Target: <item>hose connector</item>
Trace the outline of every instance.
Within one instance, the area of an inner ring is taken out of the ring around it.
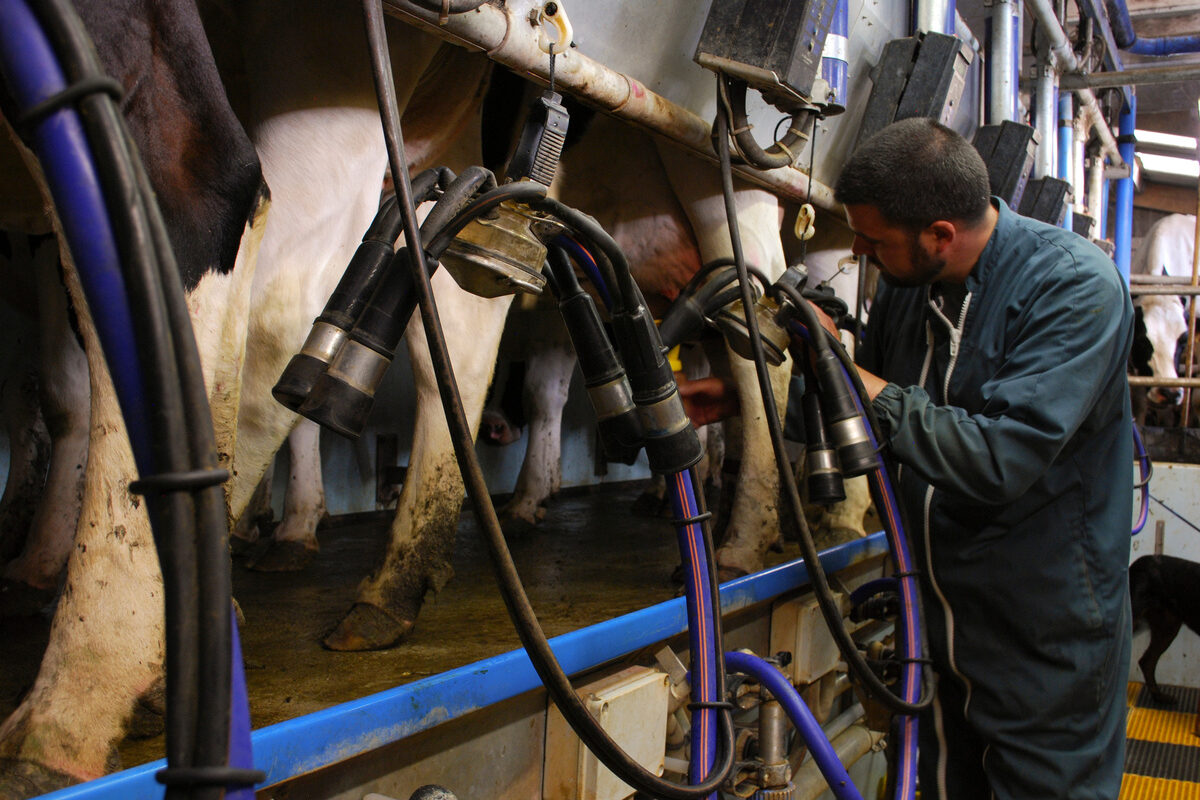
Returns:
[[[275,399],[289,409],[298,412],[321,375],[332,361],[379,282],[387,265],[394,255],[394,244],[401,231],[401,219],[395,197],[391,196],[383,202],[321,313],[317,318],[300,352],[292,358],[272,390]],[[421,193],[428,194],[435,183],[436,174],[431,170],[419,176]]]
[[[639,411],[650,468],[656,473],[667,474],[681,471],[695,465],[703,457],[703,449],[695,430],[684,410],[672,369],[653,320],[643,302],[630,310],[613,315],[613,326],[619,350],[624,358],[634,401]]]
[[[298,409],[300,414],[337,433],[352,439],[358,438],[364,429],[373,404],[376,391],[392,361],[391,355],[381,352],[353,339],[348,339],[315,383],[305,402]]]
[[[564,228],[554,220],[521,204],[507,201],[498,206],[492,215],[478,217],[467,224],[456,236],[441,256],[442,264],[462,289],[478,296],[490,298],[519,293],[540,294],[546,285],[541,270],[546,258],[546,248],[542,240],[560,233]]]
[[[804,418],[806,445],[805,456],[809,501],[827,506],[845,500],[844,484],[836,450],[829,439],[819,398],[811,382],[806,382],[806,389],[801,398]]]
[[[836,355],[829,348],[824,348],[816,360],[815,367],[821,391],[821,401],[831,439],[837,448],[839,460],[844,477],[852,477],[869,473],[878,468],[880,464],[877,452],[871,441],[866,422],[858,410]]]
[[[586,389],[596,415],[603,449],[607,460],[619,463],[632,464],[642,448],[643,434],[641,421],[628,379],[606,334],[594,301],[575,284],[574,293],[563,296],[559,303],[560,312],[578,358]]]

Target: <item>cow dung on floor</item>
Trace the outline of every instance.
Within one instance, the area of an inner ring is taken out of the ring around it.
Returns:
[[[409,639],[396,649],[377,652],[330,652],[319,643],[353,599],[359,580],[383,555],[391,511],[353,520],[334,518],[318,531],[321,551],[316,561],[301,573],[255,573],[234,562],[234,591],[247,621],[241,631],[253,724],[256,729],[387,689],[516,648],[520,645],[498,592],[472,513],[466,510],[460,522],[454,560],[455,575],[439,595],[427,602]],[[669,599],[677,593],[670,577],[678,562],[675,532],[666,520],[635,516],[629,511],[641,486],[629,485],[570,493],[552,502],[546,520],[536,529],[526,528],[509,536],[509,545],[547,636],[553,636]],[[0,638],[6,642],[6,655],[0,675],[0,716],[10,713],[33,680],[48,635],[49,619],[0,620]],[[124,768],[163,757],[162,735],[139,741],[127,739],[120,749]],[[797,557],[797,546],[789,541],[784,554],[772,554],[772,560]]]

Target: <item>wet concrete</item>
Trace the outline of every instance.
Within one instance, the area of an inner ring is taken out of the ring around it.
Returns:
[[[319,642],[352,604],[358,583],[382,557],[390,512],[350,521],[336,518],[317,532],[322,552],[302,573],[256,573],[235,562],[233,587],[246,619],[242,637],[253,726],[259,728],[403,684],[519,647],[518,641],[500,596],[472,514],[467,510],[459,524],[454,562],[455,576],[439,595],[429,598],[409,639],[394,650],[344,654],[323,649]],[[666,520],[634,515],[630,509],[641,488],[627,485],[572,494],[553,500],[546,518],[539,527],[509,530],[507,538],[516,563],[547,636],[554,636],[674,597],[677,590],[670,577],[679,562],[674,529]],[[0,672],[0,714],[8,715],[33,680],[48,631],[48,620],[0,621],[5,654]],[[163,757],[162,736],[121,744],[121,760],[126,767]],[[790,544],[772,560],[796,557],[796,545]]]

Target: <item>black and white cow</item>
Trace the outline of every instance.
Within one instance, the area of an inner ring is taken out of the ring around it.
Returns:
[[[1162,218],[1151,227],[1134,255],[1131,266],[1132,280],[1140,275],[1155,276],[1191,277],[1196,220],[1194,215],[1172,214]],[[1141,295],[1136,300],[1145,328],[1146,336],[1154,350],[1149,360],[1151,373],[1154,377],[1171,379],[1178,378],[1176,354],[1179,341],[1187,331],[1186,311],[1188,304],[1187,299],[1173,294]],[[1175,407],[1183,397],[1180,389],[1169,387],[1152,387],[1147,394],[1151,405]]]
[[[237,517],[296,418],[272,400],[269,390],[318,313],[376,209],[386,164],[358,4],[309,1],[239,3],[235,19],[211,14],[210,34],[240,71],[230,82],[242,118],[234,115],[192,2],[80,4],[106,68],[126,86],[125,112],[154,182],[179,259],[213,413],[221,461],[235,475],[227,488],[230,516]],[[160,677],[163,657],[162,584],[144,510],[126,486],[135,473],[125,430],[86,310],[77,302],[90,369],[91,419],[88,465],[80,522],[46,653],[38,677],[19,707],[0,727],[0,796],[7,800],[97,776],[112,768],[114,747],[138,697]],[[443,152],[469,128],[488,62],[399,25],[390,35],[400,102],[416,122],[407,128],[412,166],[477,163],[478,142],[467,142],[458,153]],[[443,277],[434,281],[449,318],[470,318],[479,325],[450,343],[465,384],[485,387],[507,302],[472,299]],[[462,485],[444,462],[431,457],[424,475],[409,473],[407,530],[420,530],[411,513],[418,493],[449,498],[455,518]],[[427,412],[421,424],[436,450],[445,439],[444,424]],[[264,177],[271,190],[271,212],[265,218],[259,192]],[[78,280],[68,268],[67,285],[78,302]],[[477,421],[483,388],[476,400],[466,392]],[[433,385],[427,366],[417,363],[426,384]],[[413,579],[428,584],[430,569]]]

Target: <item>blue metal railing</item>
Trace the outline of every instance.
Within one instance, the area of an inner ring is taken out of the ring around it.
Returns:
[[[421,680],[254,731],[251,737],[256,768],[266,771],[266,785],[275,784],[386,745],[542,686],[524,650],[515,650]],[[568,675],[584,672],[686,631],[684,598],[678,598],[562,635],[550,640],[554,651]],[[161,800],[163,789],[153,776],[166,762],[160,760],[42,796],[48,800]],[[726,583],[721,586],[722,610],[726,614],[753,606],[808,584],[808,570],[802,558]],[[887,542],[883,531],[824,551],[820,559],[826,572],[834,572],[887,552]]]

